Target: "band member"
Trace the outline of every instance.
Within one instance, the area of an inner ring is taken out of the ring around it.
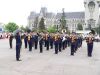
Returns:
[[[63,50],[65,50],[66,46],[66,40],[65,35],[63,35],[62,44]]]
[[[44,52],[43,51],[43,43],[44,37],[43,39],[43,34],[40,34],[39,38],[40,36],[39,40],[39,44],[40,48],[39,46],[40,50],[40,53]]]
[[[28,34],[28,41],[29,47],[29,51],[32,51],[32,41],[33,43],[32,38],[32,33]]]
[[[52,33],[50,36],[50,43],[51,49],[53,49],[53,45],[54,37]]]
[[[47,47],[46,38],[47,40],[47,34],[45,32],[44,39],[44,43],[45,43],[44,47]]]
[[[27,48],[28,38],[27,34],[24,34],[24,38],[25,48]]]
[[[38,36],[36,32],[34,36],[34,41],[35,49],[37,49],[38,43]]]
[[[20,32],[18,32],[15,37],[16,41],[16,60],[18,61],[22,61],[18,59],[21,57],[20,56],[21,43],[21,39]]]
[[[62,44],[62,39],[61,35],[58,35],[59,47],[58,45],[59,49],[59,52],[61,52]]]
[[[45,38],[46,50],[49,50],[49,46],[50,38],[49,34],[46,34]]]
[[[10,48],[12,48],[12,44],[13,38],[13,34],[10,34],[9,40]]]
[[[75,44],[75,53],[77,51],[79,47],[78,48],[79,42],[78,35],[76,35]]]
[[[76,38],[75,33],[72,33],[71,38],[70,36],[71,42],[71,55],[74,55],[75,50]]]
[[[67,40],[68,48],[71,44],[71,42],[70,35],[67,36]]]
[[[79,35],[78,40],[78,47],[82,47],[82,42],[83,40],[82,35]]]
[[[93,46],[93,42],[94,38],[93,39],[93,35],[90,31],[88,38],[87,36],[86,39],[87,45],[88,57],[92,57]]]
[[[55,38],[54,42],[55,46],[55,54],[58,54],[58,47],[59,45],[58,36],[59,35],[55,34]]]
[[[68,35],[66,35],[65,38],[66,38],[65,41],[65,48],[67,48],[68,44],[68,38],[67,40]]]

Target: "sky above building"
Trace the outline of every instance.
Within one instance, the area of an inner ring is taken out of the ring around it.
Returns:
[[[48,12],[52,12],[56,13],[58,12],[62,12],[62,8],[65,8],[65,12],[73,12],[80,11],[84,11],[84,0],[0,0],[0,22],[5,23],[5,24],[9,22],[14,22],[19,25],[23,25],[26,26],[27,24],[27,17],[29,16],[31,11],[36,11],[38,14],[40,11],[41,7],[47,7],[48,11]]]

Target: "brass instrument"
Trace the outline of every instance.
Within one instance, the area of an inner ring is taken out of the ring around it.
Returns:
[[[28,36],[28,41],[30,41],[31,37],[30,33]]]
[[[76,36],[72,36],[71,39],[72,42],[75,42],[76,38]]]
[[[54,35],[56,36],[54,38],[56,42],[58,39],[58,35]]]

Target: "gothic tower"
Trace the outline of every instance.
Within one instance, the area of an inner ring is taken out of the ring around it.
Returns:
[[[99,12],[100,0],[86,0],[84,1],[85,13],[85,28],[90,30],[91,29],[97,27],[98,22],[99,18]]]

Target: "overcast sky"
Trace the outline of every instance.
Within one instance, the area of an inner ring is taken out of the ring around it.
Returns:
[[[27,18],[32,10],[33,11],[39,12],[41,7],[47,7],[49,12],[56,12],[54,13],[59,12],[61,12],[63,7],[64,9],[65,7],[65,12],[71,12],[80,11],[84,11],[84,0],[0,0],[0,22],[4,23],[13,22],[14,22],[20,25],[25,25],[23,26],[27,25]]]

